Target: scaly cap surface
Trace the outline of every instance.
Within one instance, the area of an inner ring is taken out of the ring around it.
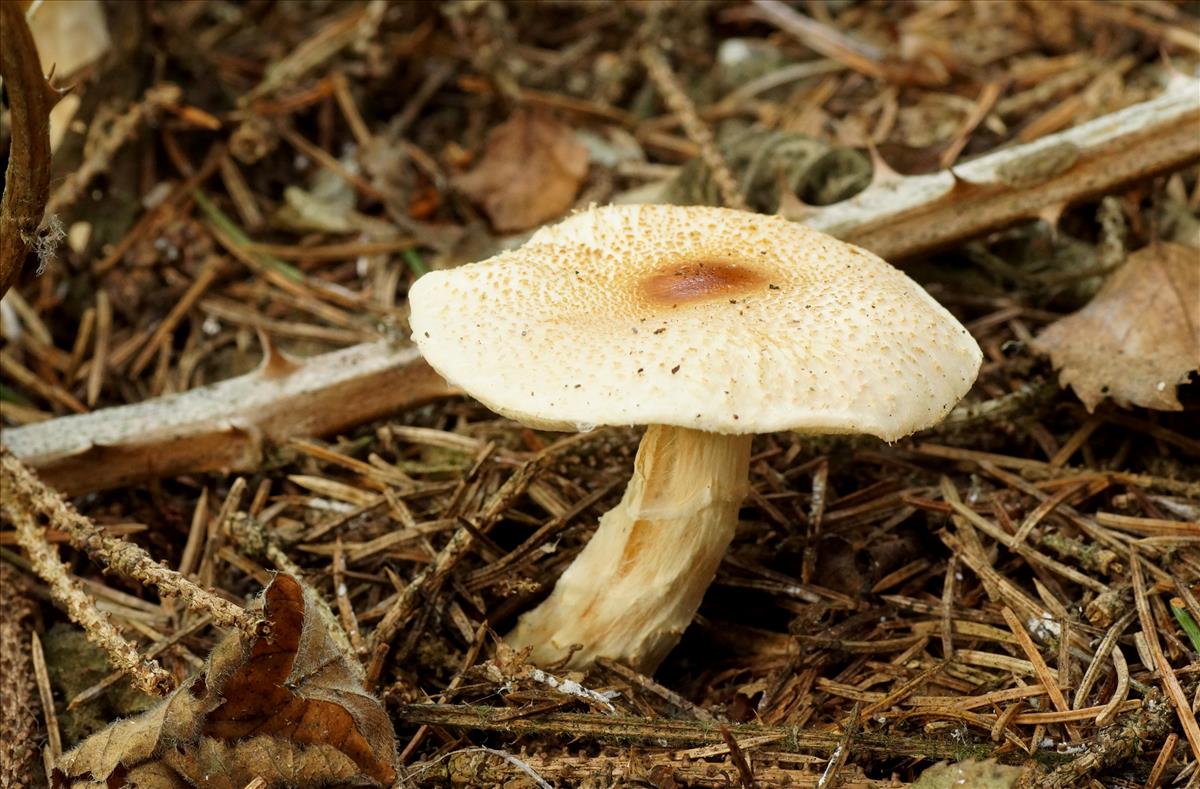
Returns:
[[[433,368],[496,412],[537,428],[570,430],[602,425],[667,424],[720,433],[754,433],[793,430],[810,433],[867,433],[891,440],[937,423],[969,389],[982,362],[980,348],[956,319],[907,276],[871,253],[785,219],[727,209],[630,204],[590,209],[537,232],[526,245],[481,262],[423,276],[410,290],[412,336]]]

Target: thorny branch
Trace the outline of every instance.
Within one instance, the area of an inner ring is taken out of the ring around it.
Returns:
[[[992,153],[944,172],[929,175],[884,177],[854,198],[790,218],[866,248],[889,260],[907,258],[1028,219],[1044,218],[1054,222],[1067,204],[1107,193],[1126,183],[1179,168],[1200,159],[1200,80],[1178,77],[1161,96],[1037,141]]]
[[[279,376],[262,371],[186,393],[84,415],[70,416],[4,431],[10,449],[42,474],[46,481],[72,495],[147,479],[214,470],[244,471],[258,467],[265,448],[301,436],[320,437],[453,392],[410,348],[395,349],[385,344],[367,343],[304,361],[298,371]],[[955,170],[932,175],[884,178],[853,199],[792,218],[893,259],[905,258],[1026,219],[1056,212],[1071,202],[1101,194],[1130,181],[1186,165],[1200,157],[1200,102],[1196,101],[1200,83],[1181,77],[1160,97],[1041,140],[984,156]]]
[[[260,468],[266,452],[294,437],[320,437],[453,392],[423,361],[415,349],[379,342],[363,344],[303,361],[289,360],[268,348],[268,358],[256,372],[188,392],[86,414],[4,430],[4,441],[13,454],[36,470],[46,483],[71,496],[154,478],[209,471],[248,471]]]
[[[14,284],[35,239],[49,193],[51,153],[49,135],[49,112],[60,96],[46,81],[42,73],[38,54],[20,3],[2,3],[0,7],[0,26],[4,31],[4,46],[0,48],[0,79],[4,84],[9,103],[11,123],[11,140],[3,194],[0,200],[0,298]]]
[[[261,620],[247,613],[240,607],[198,586],[179,573],[162,566],[136,544],[103,534],[91,520],[80,514],[56,491],[41,481],[4,447],[0,445],[0,476],[6,492],[6,507],[18,520],[27,535],[34,535],[33,516],[39,512],[47,516],[53,525],[67,533],[72,545],[87,552],[91,558],[113,573],[156,587],[163,596],[181,599],[190,607],[210,615],[216,624],[227,627],[236,627],[251,635],[259,635],[262,628]],[[27,542],[33,541],[31,537],[21,542],[28,549]]]
[[[90,641],[103,649],[114,667],[128,674],[139,689],[151,695],[166,695],[174,686],[174,680],[156,661],[142,657],[136,646],[125,638],[106,615],[97,608],[94,598],[81,589],[57,554],[57,549],[48,542],[33,513],[19,508],[8,508],[16,526],[17,540],[29,557],[35,572],[49,585],[53,598],[62,604],[71,619],[82,627]]]

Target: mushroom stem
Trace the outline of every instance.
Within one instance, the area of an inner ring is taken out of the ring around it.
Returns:
[[[573,645],[583,646],[570,657],[568,667],[583,669],[599,657],[621,660],[646,673],[652,672],[676,643],[692,619],[735,532],[739,507],[747,491],[751,435],[724,435],[671,426],[650,425],[639,446],[633,474],[621,502],[601,518],[595,535],[559,579],[551,595],[537,608],[523,615],[506,640],[515,648],[532,647],[531,660],[544,665],[564,659]]]

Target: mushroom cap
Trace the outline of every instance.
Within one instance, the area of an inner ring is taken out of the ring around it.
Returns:
[[[539,429],[584,430],[600,425],[664,424],[729,434],[790,430],[808,433],[866,433],[889,441],[939,422],[972,385],[981,363],[981,350],[964,327],[916,283],[872,253],[783,218],[720,208],[627,204],[590,209],[535,233],[525,245],[484,261],[420,277],[409,292],[413,337],[431,366],[497,413]]]

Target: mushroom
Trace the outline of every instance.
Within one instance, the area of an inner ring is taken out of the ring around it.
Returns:
[[[492,410],[536,429],[584,431],[599,425],[646,425],[631,480],[620,503],[601,518],[595,534],[538,607],[522,616],[507,640],[543,666],[569,657],[568,666],[583,668],[600,656],[620,660],[651,673],[689,625],[736,529],[740,504],[746,493],[752,435],[787,430],[808,434],[871,434],[890,441],[937,423],[972,386],[982,352],[964,327],[916,283],[872,253],[779,217],[708,207],[626,205],[594,208],[536,232],[525,245],[481,262],[423,276],[410,291],[412,335],[432,367]]]

